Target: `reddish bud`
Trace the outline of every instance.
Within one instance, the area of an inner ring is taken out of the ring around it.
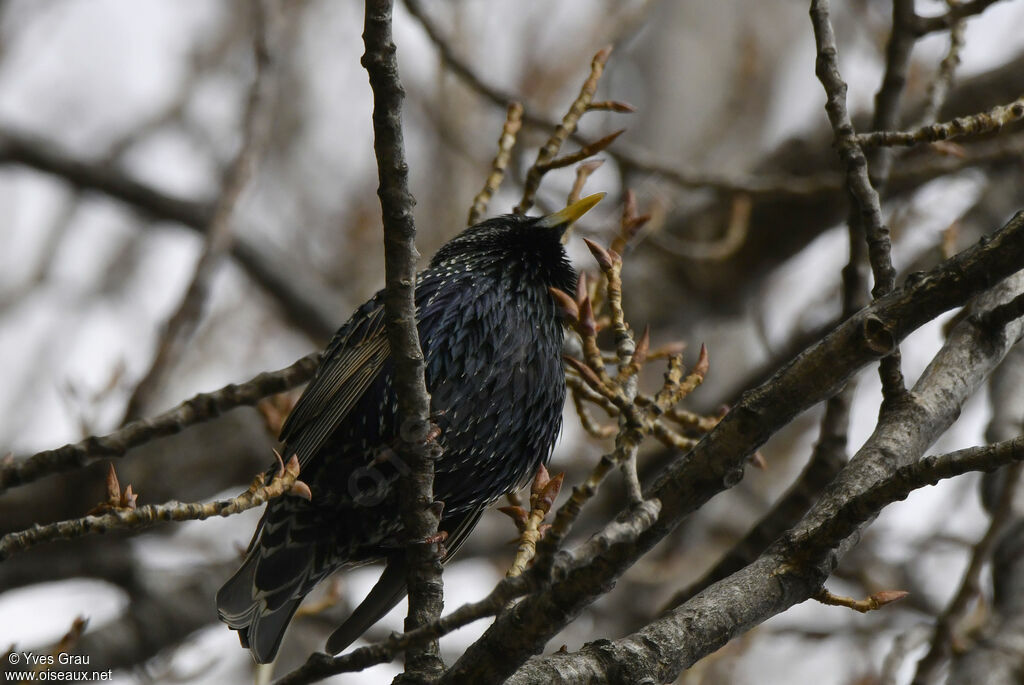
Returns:
[[[612,269],[614,262],[610,253],[604,248],[590,239],[584,238],[584,241],[602,270],[605,271]]]
[[[116,503],[120,501],[121,495],[121,490],[116,472],[113,463],[110,463],[106,480],[107,498],[109,502]]]
[[[650,325],[646,325],[639,339],[636,343],[635,349],[630,362],[637,367],[643,364],[646,360],[649,349],[650,341]]]
[[[604,388],[603,384],[595,372],[583,362],[573,357],[565,356],[564,360],[579,373],[585,382],[599,392],[603,392]]]
[[[703,379],[707,374],[709,367],[709,361],[706,346],[702,343],[698,361],[693,370],[694,373],[698,375]]]
[[[761,452],[758,450],[753,453],[749,458],[749,460],[752,465],[760,470],[765,470],[769,467],[767,461]]]
[[[555,287],[549,287],[548,290],[558,306],[569,320],[574,322],[579,319],[579,310],[576,301],[565,292]]]
[[[537,499],[535,506],[539,506],[545,513],[549,512],[555,501],[563,483],[564,479],[564,473],[560,473],[551,479],[542,490]]]
[[[879,607],[881,607],[893,602],[899,601],[909,595],[909,592],[904,590],[890,590],[888,591],[882,591],[872,594],[869,599]]]
[[[585,271],[580,271],[579,273],[576,291],[576,301],[578,305],[582,304],[584,298],[589,295],[588,284],[588,280]]]
[[[542,463],[538,468],[531,486],[531,493],[535,494],[541,492],[551,480],[548,472],[545,466]]]
[[[579,310],[578,322],[581,334],[588,336],[596,335],[598,329],[593,310],[591,299],[588,296],[584,298]]]
[[[136,509],[137,494],[133,492],[131,484],[130,483],[125,489],[120,498],[120,506],[131,509]]]

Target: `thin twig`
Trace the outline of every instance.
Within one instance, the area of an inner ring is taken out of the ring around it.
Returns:
[[[178,361],[199,324],[216,270],[232,245],[232,217],[240,195],[253,175],[256,163],[269,137],[273,96],[276,90],[276,75],[269,46],[271,30],[275,22],[273,16],[266,16],[263,0],[251,3],[254,26],[253,48],[255,64],[255,73],[246,104],[242,138],[239,150],[226,174],[223,189],[218,199],[205,235],[205,245],[185,294],[166,324],[157,344],[156,352],[148,370],[142,377],[128,401],[122,424],[138,419],[156,391],[161,387],[170,371]]]
[[[928,125],[909,131],[878,131],[856,135],[857,142],[864,147],[889,146],[911,146],[917,144],[941,141],[973,135],[979,135],[997,131],[1004,125],[1024,118],[1024,95],[1011,103],[997,106],[988,111],[962,117],[958,117],[950,121]]]
[[[560,490],[565,474],[559,474],[551,478],[543,464],[539,467],[531,488],[530,504],[532,509],[525,515],[525,519],[520,521],[518,516],[514,517],[521,528],[516,554],[513,563],[505,575],[510,578],[522,575],[536,554],[537,543],[544,535],[543,521],[550,510]]]
[[[510,678],[509,683],[539,682],[538,674],[543,674],[545,683],[557,681],[570,671],[584,681],[588,678],[604,681],[597,673],[608,673],[602,666],[599,671],[587,668],[587,663],[614,664],[618,681],[638,681],[640,669],[649,674],[653,666],[659,669],[655,675],[663,682],[670,682],[680,671],[733,637],[753,621],[761,621],[816,593],[806,582],[815,582],[809,565],[827,564],[825,557],[834,553],[835,545],[845,539],[888,504],[905,498],[913,490],[974,470],[994,470],[1014,461],[1024,460],[1024,441],[1023,437],[994,445],[963,450],[938,457],[928,457],[899,469],[891,477],[866,488],[844,496],[844,505],[836,508],[817,525],[804,527],[796,543],[804,556],[803,576],[797,574],[789,581],[780,581],[780,577],[793,573],[799,562],[776,554],[761,556],[754,570],[744,570],[734,583],[727,580],[711,589],[694,600],[695,608],[682,607],[659,618],[636,633],[612,642],[592,643],[573,655],[562,652],[531,662],[530,678]],[[734,612],[718,610],[724,602],[752,593],[772,593],[771,601],[765,601],[754,611],[743,609],[739,621]],[[519,605],[515,616],[516,626],[531,625],[528,610],[541,599],[532,594]],[[479,642],[451,670],[464,677],[475,673],[466,659],[478,656]],[[676,645],[690,637],[699,644],[699,648],[664,650],[664,635],[674,635]],[[578,565],[549,592],[571,592],[566,586],[584,573]],[[822,600],[836,599],[845,606],[860,604],[855,600],[821,596]],[[498,630],[504,619],[500,617],[481,642]],[[876,599],[851,608],[869,608]],[[601,659],[593,659],[595,650],[600,650]],[[602,545],[586,543],[589,547],[601,549]],[[562,608],[566,597],[557,595]],[[501,665],[509,672],[508,658]],[[589,652],[591,659],[584,661],[584,654]],[[558,668],[559,662],[568,668]],[[510,664],[515,668],[521,661]]]
[[[813,555],[817,550],[832,549],[888,504],[905,499],[913,491],[965,473],[976,471],[991,471],[1011,463],[1024,461],[1024,436],[990,445],[968,448],[945,454],[925,457],[895,470],[890,476],[849,497],[827,519],[807,527],[789,541],[789,545],[800,550],[801,555]]]
[[[566,140],[573,134],[580,118],[586,111],[593,98],[606,63],[612,51],[611,45],[596,52],[591,62],[591,70],[578,95],[547,141],[539,150],[536,161],[527,172],[522,199],[513,211],[517,214],[523,214],[533,206],[536,194],[543,176]]]
[[[465,604],[454,611],[423,626],[403,633],[393,633],[383,641],[359,648],[345,654],[333,657],[323,653],[313,653],[302,666],[275,681],[274,685],[304,685],[320,681],[334,674],[361,671],[374,665],[391,661],[401,652],[437,639],[477,620],[498,614],[509,602],[527,593],[533,586],[532,577],[527,573],[519,577],[502,579],[487,597],[477,602]]]
[[[908,595],[908,591],[883,591],[877,592],[862,600],[836,595],[823,588],[813,598],[820,603],[831,606],[841,606],[862,613],[878,610],[891,603],[903,599]]]
[[[604,150],[623,133],[626,129],[621,129],[583,146],[575,152],[551,160],[545,163],[537,165],[540,172],[545,173],[551,170],[567,167],[587,159],[592,156]]]
[[[969,0],[971,1],[955,4],[945,14],[932,17],[917,17],[915,27],[919,36],[932,32],[950,29],[955,23],[972,16],[980,14],[991,5],[1000,0]]]
[[[512,102],[508,107],[506,118],[498,144],[498,151],[492,163],[492,169],[485,182],[483,189],[476,195],[468,217],[467,225],[473,225],[479,222],[485,214],[491,198],[499,187],[504,177],[518,133],[522,125],[523,106],[517,102]]]
[[[1021,475],[1024,471],[1024,465],[1018,463],[1011,467],[1003,480],[1003,488],[987,529],[983,536],[973,547],[969,563],[956,593],[937,619],[928,651],[918,662],[912,685],[926,685],[933,682],[943,663],[948,659],[953,647],[954,630],[967,611],[971,602],[980,594],[982,568],[989,561],[1001,535],[1014,515],[1014,501]]]
[[[184,503],[173,501],[156,505],[148,505],[136,508],[121,508],[101,514],[43,525],[36,525],[23,531],[9,533],[0,539],[0,562],[14,553],[25,550],[42,543],[57,540],[67,540],[116,529],[143,528],[162,521],[202,520],[216,516],[226,517],[261,505],[268,501],[291,491],[298,482],[299,468],[297,457],[293,456],[267,484],[263,476],[258,477],[247,491],[233,498],[205,503]]]
[[[785,197],[811,195],[835,189],[842,182],[837,174],[821,173],[810,176],[773,175],[769,176],[736,176],[700,170],[683,169],[652,159],[650,155],[637,150],[627,150],[620,145],[609,150],[608,155],[626,168],[660,175],[681,187],[690,188],[709,188],[731,193]],[[457,55],[439,28],[424,10],[419,0],[405,0],[405,4],[414,18],[418,21],[437,50],[445,67],[468,87],[496,106],[504,108],[519,100],[517,96],[493,86],[477,73],[469,62]],[[535,129],[549,131],[557,126],[557,121],[533,113],[537,110],[526,103],[522,119],[523,124]],[[610,108],[611,111],[620,111],[624,108]],[[595,108],[593,102],[587,110]]]
[[[817,48],[816,73],[827,95],[826,110],[834,135],[834,144],[846,169],[847,185],[859,208],[858,220],[863,227],[868,244],[868,253],[875,283],[872,294],[877,300],[893,291],[896,273],[891,260],[891,245],[889,229],[883,221],[878,193],[869,177],[868,162],[857,140],[846,102],[847,86],[839,72],[836,42],[829,15],[829,4],[827,0],[812,0],[810,13]],[[898,93],[891,93],[887,85],[896,83],[902,86],[902,70],[892,62],[904,58],[902,52],[909,52],[909,48],[901,42],[899,46],[900,56],[894,59],[891,54],[887,71],[888,83],[884,83],[876,102],[876,116],[890,115],[897,109]],[[897,357],[893,357],[894,363],[883,363],[880,369],[884,396],[887,402],[895,402],[905,391]],[[889,355],[898,354],[898,348],[893,348]],[[895,34],[891,41],[898,40]]]
[[[822,490],[839,472],[847,460],[847,448],[850,411],[857,384],[857,377],[852,377],[842,389],[826,401],[819,436],[808,462],[795,481],[764,516],[708,571],[700,578],[675,594],[658,613],[664,613],[680,605],[704,589],[749,564],[786,530],[796,523],[809,509]],[[866,275],[866,245],[858,222],[848,222],[848,240],[850,257],[842,272],[842,320],[849,318],[868,303]]]
[[[917,127],[922,127],[934,123],[937,119],[940,111],[945,102],[957,68],[960,63],[960,54],[963,47],[966,27],[966,20],[957,18],[953,23],[950,29],[950,43],[946,54],[940,63],[936,76],[929,84],[926,99],[926,104],[923,112],[917,123]],[[946,0],[951,9],[960,4],[958,0]]]
[[[916,17],[913,0],[894,0],[892,11],[892,27],[886,49],[886,64],[882,82],[876,94],[872,126],[876,130],[893,130],[899,125],[900,106],[908,76],[912,51],[917,38],[914,28]],[[888,227],[877,228],[864,218],[864,204],[851,188],[855,201],[850,203],[849,221],[852,230],[863,232],[868,246],[868,258],[874,278],[873,297],[877,298],[891,292],[895,285],[895,271],[891,259],[891,247],[888,243]],[[890,405],[905,395],[905,384],[902,372],[901,352],[898,346],[880,361],[879,370],[884,405]],[[877,195],[884,191],[890,177],[894,156],[891,150],[882,147],[866,151],[868,182]]]
[[[10,488],[26,484],[48,475],[83,467],[100,459],[124,456],[129,450],[159,438],[176,434],[190,426],[217,418],[226,411],[237,407],[254,405],[262,399],[301,385],[313,376],[321,355],[315,352],[280,370],[262,373],[240,385],[230,384],[214,392],[200,394],[157,416],[133,422],[106,436],[91,436],[79,442],[68,444],[56,449],[43,451],[26,458],[0,464],[0,494]]]
[[[740,482],[747,457],[792,418],[838,391],[849,377],[921,325],[1019,270],[1024,249],[1024,211],[981,244],[977,244],[847,320],[784,367],[768,383],[746,393],[728,415],[683,458],[674,459],[645,492],[646,501],[658,500],[661,505],[656,522],[641,531],[634,541],[618,546],[593,548],[592,557],[573,557],[568,564],[559,564],[551,585],[527,596],[512,612],[502,614],[477,642],[468,648],[442,679],[442,683],[492,681],[527,682],[511,674],[569,622],[685,518],[716,494]],[[721,646],[723,640],[798,601],[794,588],[806,599],[821,586],[832,555],[800,568],[803,574],[780,580],[775,574],[778,550],[744,570],[694,598],[695,605],[650,624],[636,639],[626,638],[625,649],[614,655],[628,661],[628,649],[648,650],[663,643],[651,635],[667,625],[698,643],[651,658],[670,662],[661,675],[669,682],[694,660]],[[915,444],[893,459],[916,456],[916,449],[945,430],[970,388],[970,378],[939,384],[944,393],[942,402],[932,395],[933,388],[917,389],[929,396],[927,426],[918,426],[921,411],[914,411]],[[969,363],[949,372],[969,376],[983,375],[1021,331],[1018,325],[1000,337],[984,333],[991,346],[964,339],[980,332],[968,325],[957,329],[954,355],[964,355]],[[740,596],[759,600],[730,604],[750,612],[742,616],[713,609],[726,599]],[[549,666],[557,657],[541,657],[530,664]],[[620,510],[619,520],[626,520],[634,509]],[[820,505],[812,520],[819,520],[824,505]],[[901,421],[900,435],[909,430]],[[617,676],[624,676],[619,662]]]
[[[618,426],[610,424],[601,424],[591,415],[584,402],[585,398],[590,399],[583,393],[592,393],[593,397],[598,398],[612,408],[617,417],[618,412],[611,403],[589,389],[578,377],[567,374],[567,385],[569,385],[574,406],[581,424],[586,432],[597,439],[606,439],[615,435],[618,431]]]
[[[621,257],[617,252],[608,250],[593,241],[584,239],[602,272],[603,284],[594,293],[604,291],[609,311],[609,320],[615,335],[617,374],[613,379],[605,367],[604,355],[597,344],[597,326],[590,294],[585,291],[585,279],[577,291],[578,302],[556,289],[551,290],[568,320],[580,337],[585,362],[567,356],[570,372],[565,376],[585,429],[598,438],[608,432],[593,421],[581,403],[586,400],[603,407],[609,416],[618,417],[614,451],[602,456],[585,481],[574,488],[568,501],[559,508],[551,527],[539,544],[536,565],[542,575],[550,570],[555,551],[567,536],[586,503],[593,498],[608,473],[617,466],[622,472],[631,505],[636,508],[645,502],[637,471],[637,453],[646,435],[651,434],[664,443],[679,447],[690,446],[690,441],[657,418],[671,409],[702,382],[708,368],[707,352],[703,345],[698,363],[690,374],[686,375],[680,353],[670,356],[663,386],[653,398],[643,401],[638,392],[638,375],[648,355],[649,332],[646,328],[638,344],[626,321],[622,302]],[[624,247],[634,228],[642,223],[641,217],[637,217],[633,195],[628,193],[620,228],[623,235],[617,244]]]
[[[542,577],[549,572],[556,552],[571,530],[574,523],[581,513],[583,508],[596,494],[602,482],[615,467],[629,459],[639,448],[643,435],[638,430],[626,435],[621,430],[616,438],[616,447],[613,452],[602,455],[584,482],[574,487],[569,498],[558,510],[549,530],[537,545],[535,566]]]

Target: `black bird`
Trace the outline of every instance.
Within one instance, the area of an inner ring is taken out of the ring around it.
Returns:
[[[446,560],[457,550],[489,504],[524,484],[549,457],[560,428],[565,392],[561,355],[564,328],[548,287],[574,293],[576,276],[560,240],[567,226],[595,205],[604,195],[597,193],[544,218],[505,215],[471,226],[442,247],[416,281],[417,326],[426,362],[426,382],[432,397],[431,409],[444,453],[435,465],[434,500],[444,503],[440,530],[448,532]],[[384,560],[387,566],[372,591],[326,643],[332,654],[346,647],[406,596],[405,539],[394,484],[404,468],[390,448],[397,436],[393,367],[385,331],[382,291],[358,308],[330,342],[317,372],[284,424],[280,438],[287,458],[296,453],[313,499],[287,495],[271,501],[256,531],[243,564],[217,593],[218,612],[260,664],[274,659],[290,619],[305,595],[334,570]]]

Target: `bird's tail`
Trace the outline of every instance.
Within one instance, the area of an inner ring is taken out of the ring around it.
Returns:
[[[305,596],[334,566],[325,567],[323,550],[318,549],[316,541],[298,542],[290,535],[293,521],[279,512],[269,509],[255,535],[245,560],[239,569],[218,591],[216,601],[220,619],[233,629],[238,631],[242,646],[249,649],[257,663],[268,663],[274,660],[290,620]]]
[[[224,585],[218,592],[216,599],[219,617],[231,628],[238,631],[242,646],[249,649],[257,663],[268,663],[275,658],[287,627],[303,597],[289,598],[272,609],[264,601],[253,598],[257,593],[254,582],[258,564],[257,555],[251,553],[239,570]]]
[[[326,643],[326,649],[328,653],[336,654],[347,647],[384,616],[406,596],[407,592],[406,576],[407,572],[407,563],[403,552],[388,557],[385,569],[370,592],[340,627],[333,632]],[[450,531],[447,548],[441,563],[447,562],[458,550],[470,532],[476,525],[485,506],[481,504],[467,513],[447,519],[444,523],[445,530]]]
[[[335,654],[343,650],[360,637],[372,626],[382,618],[407,595],[406,577],[407,567],[403,557],[399,555],[389,559],[383,572],[370,592],[340,627],[335,630],[327,640],[326,649],[328,653]]]

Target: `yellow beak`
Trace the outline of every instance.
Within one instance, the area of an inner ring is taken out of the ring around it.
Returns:
[[[593,194],[579,200],[559,211],[539,219],[536,224],[539,228],[552,228],[570,224],[576,221],[597,204],[605,195],[604,192]]]

